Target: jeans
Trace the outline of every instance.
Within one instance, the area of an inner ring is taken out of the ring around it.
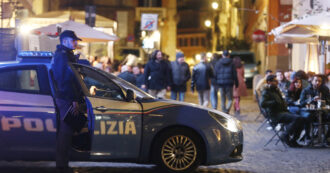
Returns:
[[[211,85],[210,96],[210,97],[212,108],[217,109],[218,101],[218,95],[219,87],[216,85]]]
[[[220,87],[221,101],[221,103],[222,111],[226,113],[229,113],[230,109],[232,105],[233,97],[233,87]],[[226,99],[228,99],[227,105],[226,103]]]
[[[286,133],[289,135],[293,135],[293,140],[297,140],[298,139],[306,121],[306,119],[297,115],[293,114],[289,112],[282,112],[275,115],[277,116],[277,120],[275,120],[275,122],[284,123],[286,126]]]
[[[201,90],[203,91],[198,91],[199,104],[206,107],[208,106],[210,95],[210,91],[208,90]]]
[[[171,99],[176,100],[177,100],[177,96],[179,93],[179,101],[184,101],[185,96],[185,92],[181,92],[171,91]]]
[[[290,112],[294,114],[300,114],[300,107],[296,106],[290,106],[288,107],[289,111]],[[304,117],[304,116],[303,115],[303,117]]]

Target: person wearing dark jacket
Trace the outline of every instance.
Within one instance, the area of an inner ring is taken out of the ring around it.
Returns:
[[[302,81],[303,80],[295,78],[297,79],[294,79],[290,85],[290,86],[286,95],[285,99],[289,107],[289,111],[292,113],[296,114],[300,114],[300,97],[302,90]]]
[[[71,144],[72,140],[73,130],[64,120],[67,111],[69,110],[70,106],[73,106],[73,112],[76,116],[79,112],[79,105],[82,101],[81,89],[70,66],[71,63],[76,63],[79,59],[74,55],[73,51],[77,46],[77,40],[82,40],[77,37],[73,31],[69,30],[66,30],[61,33],[60,38],[60,44],[57,46],[52,63],[52,69],[56,87],[57,91],[55,96],[56,104],[59,109],[59,116],[60,120],[57,132],[56,149],[56,167],[59,172],[73,172],[68,166],[69,158],[69,152],[71,148]]]
[[[239,83],[237,78],[237,74],[236,69],[231,58],[229,56],[229,52],[225,50],[224,52],[223,50],[223,58],[218,61],[215,66],[216,77],[217,83],[220,89],[221,99],[221,103],[222,111],[226,113],[229,113],[233,100],[233,86],[235,85],[236,89],[238,87]],[[227,105],[226,103],[226,99],[228,99]]]
[[[130,84],[136,85],[136,77],[131,73],[129,69],[130,67],[126,65],[124,65],[123,67],[122,65],[121,72],[118,76],[120,78],[126,80],[126,81],[132,83]]]
[[[144,83],[144,76],[142,72],[143,71],[141,71],[139,66],[134,66],[132,70],[134,75],[136,79],[136,86],[141,89],[143,88],[141,87]]]
[[[159,50],[154,50],[156,51],[152,52],[151,57],[148,63],[146,64],[144,72],[145,84],[141,86],[143,89],[147,89],[149,94],[153,95],[154,97],[161,98],[165,98],[166,90],[170,90],[171,83],[170,78],[170,72],[168,64],[164,61],[163,62],[162,52]]]
[[[213,75],[215,76],[211,78],[211,82],[210,97],[211,104],[213,109],[217,109],[218,103],[218,94],[219,88],[217,84],[215,75]],[[213,74],[215,74],[215,68],[216,63],[220,60],[221,56],[218,54],[216,54],[214,53],[211,61],[210,64],[211,65],[213,70]]]
[[[297,115],[290,113],[287,108],[287,105],[280,92],[280,91],[277,86],[278,84],[277,80],[275,75],[269,75],[266,79],[267,84],[263,91],[262,92],[260,103],[262,107],[266,111],[273,123],[277,124],[278,123],[282,123],[286,125],[286,129],[284,133],[285,134],[281,134],[281,138],[286,142],[286,144],[292,147],[300,147],[296,140],[299,138],[301,132],[303,127],[304,119],[300,117]],[[293,135],[292,139],[290,139],[290,135]]]
[[[176,55],[176,61],[171,62],[172,85],[171,88],[171,99],[176,100],[177,98],[178,93],[179,95],[179,101],[184,101],[185,93],[187,89],[186,84],[190,78],[191,76],[188,64],[184,61],[184,54],[181,52],[177,52]]]
[[[320,75],[313,75],[311,83],[307,88],[303,89],[303,90],[300,96],[300,103],[302,107],[304,107],[308,104],[318,105],[317,104],[317,102],[322,100],[325,101],[325,104],[328,105],[330,104],[330,100],[329,89],[324,85],[322,85],[322,76]],[[306,136],[305,136],[307,140],[311,139],[310,136],[310,124],[313,120],[313,117],[309,111],[301,111],[301,115],[306,118],[308,120],[305,125],[306,134]],[[324,118],[329,118],[325,112],[324,114],[326,117]],[[328,129],[328,131],[328,137],[330,134]]]
[[[277,70],[276,73],[277,78],[278,82],[278,87],[284,96],[288,94],[287,93],[291,83],[290,82],[290,81],[285,78],[283,71],[279,70]]]
[[[196,85],[196,90],[198,91],[199,103],[201,105],[207,107],[209,102],[210,94],[209,96],[210,86],[210,79],[214,76],[212,68],[207,62],[206,55],[207,54],[203,53],[201,55],[201,60],[199,64],[195,65],[195,66],[193,69],[191,85],[191,91],[194,92]]]

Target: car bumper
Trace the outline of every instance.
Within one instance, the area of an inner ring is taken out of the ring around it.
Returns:
[[[221,132],[221,138],[220,140],[216,139],[212,139],[213,142],[209,142],[208,146],[207,147],[208,154],[205,162],[204,165],[212,165],[225,163],[236,162],[240,161],[244,158],[242,157],[243,147],[243,131],[241,130],[237,132],[231,132],[227,130],[222,129]],[[213,136],[215,136],[214,133]]]

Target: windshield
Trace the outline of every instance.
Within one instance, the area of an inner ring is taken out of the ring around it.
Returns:
[[[240,57],[241,59],[244,63],[245,64],[254,64],[255,62],[253,54],[249,53],[241,53],[235,54],[237,53],[234,53],[230,54],[230,57],[233,58],[236,56]]]
[[[151,95],[145,92],[134,85],[124,80],[113,75],[106,72],[102,72],[109,77],[116,83],[125,89],[125,92],[128,88],[129,89],[133,90],[137,97],[143,99],[153,99],[155,98]]]

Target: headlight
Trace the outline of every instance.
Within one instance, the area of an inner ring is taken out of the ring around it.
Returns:
[[[227,118],[223,116],[219,115],[216,113],[209,111],[209,115],[222,125],[222,126],[230,131],[234,132],[238,132],[241,128],[240,122],[237,120],[233,118]]]

